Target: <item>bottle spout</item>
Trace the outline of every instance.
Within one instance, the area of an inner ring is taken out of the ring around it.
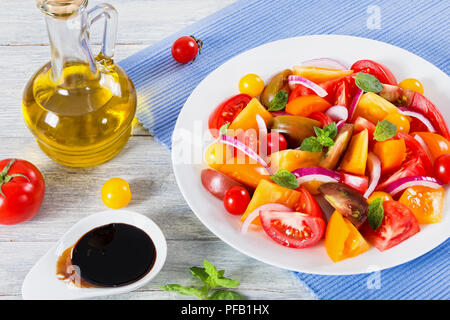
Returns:
[[[37,7],[44,13],[50,16],[60,19],[67,19],[71,16],[77,13],[82,9],[87,7],[88,0],[36,0]]]

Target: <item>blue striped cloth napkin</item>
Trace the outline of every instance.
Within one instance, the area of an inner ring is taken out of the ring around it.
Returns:
[[[265,43],[289,37],[314,34],[341,34],[359,36],[379,40],[401,47],[426,59],[448,74],[450,70],[450,58],[449,23],[450,7],[447,1],[400,1],[380,0],[376,1],[324,0],[319,1],[291,0],[241,0],[120,62],[135,83],[138,94],[137,117],[157,140],[170,148],[172,132],[180,110],[190,94],[202,79],[221,64],[240,53]],[[297,273],[298,278],[308,285],[321,299],[449,299],[449,240],[433,251],[409,263],[374,274],[349,276],[321,276]],[[194,35],[204,41],[205,45],[200,56],[194,63],[185,65],[179,64],[172,59],[170,49],[173,42],[181,35]],[[381,282],[380,289],[376,289],[378,278]],[[376,284],[367,286],[368,280]]]

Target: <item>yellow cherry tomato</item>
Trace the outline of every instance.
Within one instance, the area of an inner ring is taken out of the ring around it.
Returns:
[[[101,190],[102,199],[106,206],[113,209],[119,209],[124,207],[128,205],[131,199],[131,193],[130,188],[128,182],[120,178],[113,178],[105,182]]]
[[[383,201],[386,201],[393,200],[393,199],[390,194],[389,194],[385,192],[379,191],[374,191],[370,197],[369,197],[367,201],[369,204],[374,200],[378,198],[382,198]]]
[[[401,132],[409,133],[410,129],[410,123],[407,117],[401,114],[397,113],[392,113],[388,115],[384,118],[384,119],[396,125],[398,131],[403,131]]]
[[[239,84],[239,90],[241,93],[250,95],[252,97],[256,97],[260,95],[264,89],[264,82],[258,75],[254,74],[248,74],[246,75],[240,79]]]
[[[403,89],[409,89],[417,92],[421,94],[425,93],[424,92],[424,90],[423,86],[419,80],[412,78],[407,78],[409,79],[405,79],[399,83],[399,87]]]

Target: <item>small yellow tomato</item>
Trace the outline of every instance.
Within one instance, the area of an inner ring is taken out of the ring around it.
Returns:
[[[264,89],[264,82],[258,75],[254,74],[248,74],[246,75],[240,79],[239,84],[239,89],[240,93],[247,94],[252,97],[256,97],[260,95]]]
[[[419,80],[412,78],[407,78],[409,79],[405,79],[399,83],[399,87],[403,89],[409,89],[417,92],[421,94],[425,93],[424,92],[424,90],[423,86]]]
[[[104,204],[110,208],[115,209],[119,209],[124,207],[128,205],[131,199],[131,193],[130,188],[128,182],[120,178],[113,178],[105,182],[101,190],[101,194]]]
[[[383,201],[386,201],[393,200],[393,199],[390,194],[389,194],[385,192],[379,191],[374,191],[370,197],[369,197],[367,201],[369,204],[374,200],[378,198],[382,198]]]
[[[397,113],[392,113],[388,115],[384,118],[384,119],[396,125],[398,131],[403,131],[401,132],[409,133],[410,129],[410,123],[407,117],[401,114]]]

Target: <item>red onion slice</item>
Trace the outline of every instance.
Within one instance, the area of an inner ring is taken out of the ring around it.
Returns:
[[[263,118],[258,114],[256,116],[256,121],[258,125],[259,132],[258,133],[258,139],[260,156],[266,161],[267,151],[267,134],[268,132],[266,124]]]
[[[318,181],[326,183],[327,182],[339,182],[341,177],[341,176],[338,172],[331,170],[319,167],[308,167],[304,168],[300,168],[291,172],[297,177],[299,184],[311,181]]]
[[[282,116],[293,116],[293,114],[288,113],[284,111],[272,111],[270,112],[273,117]]]
[[[402,178],[388,185],[385,189],[386,192],[394,195],[404,190],[409,187],[416,186],[422,186],[429,187],[435,189],[442,187],[442,183],[436,179],[432,177],[424,176],[415,176],[409,177]]]
[[[300,76],[295,75],[291,75],[288,77],[290,89],[294,89],[295,85],[300,84],[314,91],[318,96],[323,97],[327,96],[328,95],[327,91],[317,84],[307,79]]]
[[[337,122],[336,126],[338,130],[347,122],[345,120],[341,120]]]
[[[348,118],[348,110],[345,106],[337,105],[329,108],[325,113],[334,121],[339,121],[344,120],[345,122]]]
[[[302,62],[302,65],[305,66],[315,67],[331,69],[343,70],[347,70],[347,67],[340,62],[334,59],[328,58],[316,58],[318,59],[313,59]]]
[[[372,194],[377,186],[381,176],[381,163],[377,156],[373,153],[371,151],[368,155],[368,159],[367,159],[370,170],[370,182],[367,190],[366,191],[363,196],[367,198]]]
[[[360,89],[359,88],[355,96],[349,109],[349,115],[348,119],[350,119],[351,120],[361,97],[363,95],[364,91]]]
[[[433,158],[429,149],[427,145],[420,135],[416,134],[414,136],[415,141],[416,140],[420,143],[422,147],[426,152],[430,160],[432,161]]]
[[[250,213],[242,223],[240,231],[245,234],[246,233],[247,233],[249,227],[254,220],[258,217],[259,217],[259,211],[270,210],[288,212],[292,212],[293,210],[286,206],[281,204],[275,203],[269,203],[261,206],[256,209]]]
[[[420,121],[427,127],[428,131],[433,132],[437,132],[432,124],[425,116],[418,112],[411,111],[407,108],[401,107],[399,108],[398,108],[402,114],[408,116],[413,117],[419,120]]]
[[[234,138],[230,136],[224,135],[220,135],[219,140],[219,142],[229,145],[230,145],[243,152],[248,156],[256,161],[268,170],[270,175],[270,169],[265,160],[260,157],[256,152],[243,143]]]

